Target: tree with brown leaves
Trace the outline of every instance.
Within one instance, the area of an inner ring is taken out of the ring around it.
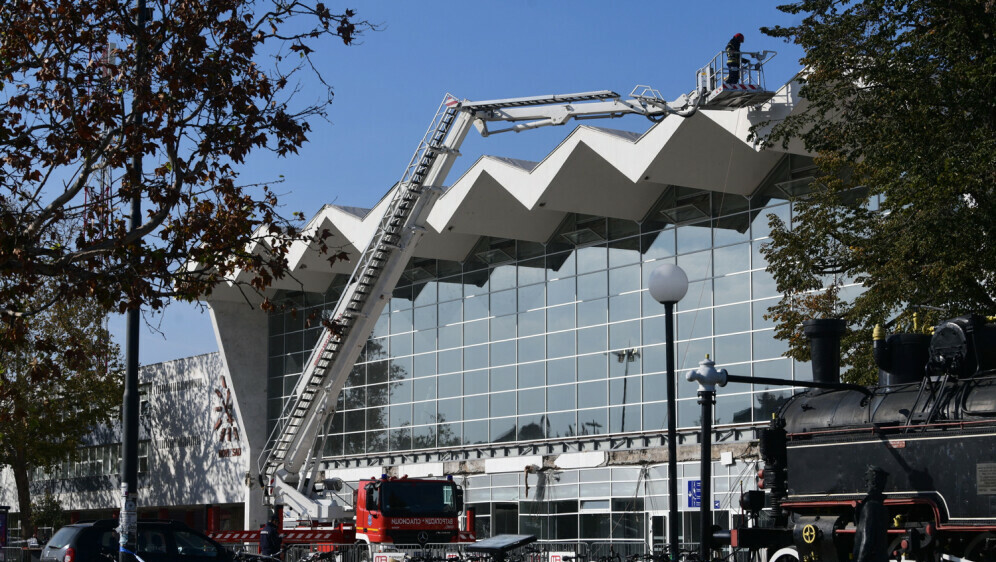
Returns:
[[[84,296],[105,309],[121,311],[140,306],[158,310],[171,298],[189,299],[210,293],[213,286],[237,271],[253,273],[248,289],[260,290],[287,273],[285,255],[290,242],[305,237],[325,252],[327,233],[300,232],[301,215],[281,216],[275,194],[265,183],[240,184],[238,168],[254,151],[271,151],[280,156],[292,155],[306,140],[314,120],[323,118],[333,95],[313,57],[329,38],[349,44],[371,24],[355,20],[352,9],[337,15],[320,2],[276,0],[271,2],[171,0],[149,2],[148,23],[139,27],[132,4],[119,0],[84,2],[22,0],[0,4],[0,78],[5,96],[0,107],[0,262],[0,315],[10,323],[63,299]],[[325,91],[318,102],[296,103],[304,79]],[[129,203],[135,196],[143,201],[142,223],[128,229]],[[56,280],[56,289],[48,301],[29,298],[45,279]],[[147,163],[140,177],[130,167],[136,155]]]
[[[262,293],[273,280],[289,275],[286,256],[291,243],[304,240],[333,260],[345,257],[330,247],[329,233],[302,229],[302,214],[283,216],[265,177],[242,183],[238,168],[253,154],[266,150],[281,157],[292,155],[304,144],[314,122],[323,119],[333,95],[315,55],[340,43],[348,45],[375,27],[347,9],[337,14],[321,3],[308,0],[150,0],[140,19],[133,3],[121,0],[16,0],[0,3],[0,296],[0,354],[3,358],[0,398],[8,427],[0,430],[1,463],[10,464],[18,474],[55,456],[26,457],[17,440],[32,434],[33,443],[48,443],[46,435],[65,437],[51,446],[68,455],[79,444],[60,427],[43,421],[50,412],[35,410],[85,400],[107,415],[109,402],[95,400],[91,390],[105,386],[81,384],[96,375],[109,382],[109,372],[95,364],[110,340],[97,323],[87,322],[54,337],[45,324],[68,313],[64,307],[102,319],[111,311],[162,309],[171,299],[190,300],[210,293],[219,282],[240,278],[247,293]],[[131,203],[139,199],[144,209],[138,224],[130,225]],[[73,428],[87,431],[98,418],[77,420]],[[321,91],[316,100],[299,102],[296,93]],[[30,503],[22,502],[21,510],[30,520]],[[120,392],[103,395],[119,401]]]

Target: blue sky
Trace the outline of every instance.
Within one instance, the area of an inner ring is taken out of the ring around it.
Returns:
[[[636,84],[651,85],[669,100],[693,89],[695,71],[709,61],[737,31],[745,35],[744,51],[778,50],[778,55],[765,67],[768,88],[776,89],[799,71],[800,48],[760,34],[760,26],[791,25],[799,20],[774,9],[780,2],[754,0],[676,2],[672,1],[632,2],[525,0],[452,3],[384,0],[353,5],[359,16],[381,26],[381,31],[367,34],[353,48],[331,43],[320,50],[315,61],[337,94],[329,111],[329,122],[314,122],[309,144],[298,154],[280,160],[259,154],[241,172],[246,183],[284,179],[276,188],[287,214],[298,210],[309,218],[325,203],[370,207],[399,179],[445,93],[474,100],[607,90],[627,95]],[[159,330],[142,329],[139,362],[149,364],[218,350],[208,313],[190,305],[171,305],[163,315],[146,315],[146,322]],[[446,184],[454,182],[482,153],[539,161],[576,126],[569,125],[483,138],[471,133]],[[642,117],[632,116],[590,124],[643,132],[650,124]],[[123,346],[123,320],[114,319],[110,327]],[[303,83],[302,102],[316,95]],[[345,6],[326,1],[334,11]]]

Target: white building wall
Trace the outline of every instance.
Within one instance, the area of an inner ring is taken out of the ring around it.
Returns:
[[[189,506],[243,503],[247,491],[246,476],[249,465],[247,442],[231,379],[219,354],[213,353],[146,366],[140,369],[140,383],[143,393],[142,416],[139,434],[140,447],[149,452],[140,459],[139,490],[139,508]],[[79,463],[73,464],[68,475],[63,469],[32,483],[33,497],[51,492],[67,511],[106,510],[120,508],[120,467],[105,459],[87,465],[80,473],[76,473]],[[16,513],[18,503],[11,473],[6,467],[0,475],[0,504],[9,505]],[[120,443],[120,430],[116,427],[96,429],[87,439],[89,446],[101,447]]]
[[[230,376],[219,354],[208,354],[147,366],[142,369],[142,382],[150,384],[148,421],[145,430],[150,438],[148,485],[140,486],[140,500],[147,505],[175,506],[242,502],[249,457],[243,422],[238,413],[237,399]]]
[[[246,529],[257,529],[266,522],[267,511],[263,503],[262,490],[257,480],[257,471],[255,460],[266,444],[267,374],[267,315],[257,308],[249,308],[245,303],[215,302],[210,305],[211,315],[220,352],[218,356],[231,380],[237,397],[236,404],[243,430],[244,460],[242,497],[239,501],[244,502]]]

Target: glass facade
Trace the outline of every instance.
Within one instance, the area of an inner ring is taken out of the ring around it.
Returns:
[[[645,540],[648,528],[655,518],[666,518],[668,511],[667,466],[651,465],[564,470],[545,474],[513,473],[469,476],[463,480],[469,505],[475,507],[478,535],[489,536],[506,533],[535,534],[540,540],[561,541],[586,541],[610,539],[618,541]],[[729,467],[713,462],[713,498],[717,524],[728,529],[730,511],[739,512],[738,502],[741,488],[749,488],[755,473],[744,464]],[[688,508],[685,496],[679,499],[683,508],[682,535],[688,543],[698,540],[698,510]],[[700,474],[699,463],[679,463],[679,490],[685,490],[689,482],[696,482]]]
[[[774,337],[774,324],[763,317],[780,296],[760,250],[769,240],[770,213],[791,226],[794,212],[786,189],[802,185],[784,166],[754,198],[671,187],[641,222],[569,213],[546,243],[482,237],[463,262],[412,259],[351,372],[328,430],[324,453],[327,460],[542,443],[579,442],[619,436],[658,436],[666,429],[665,310],[647,292],[649,274],[663,263],[677,263],[690,279],[687,295],[676,307],[676,361],[681,374],[695,367],[707,354],[731,374],[811,381],[810,365],[782,357],[787,345]],[[548,540],[632,540],[662,542],[667,512],[666,469],[662,466],[610,466],[605,468],[541,471],[537,473],[474,474],[463,477],[470,505],[477,506],[478,536],[526,532]],[[268,422],[272,428],[322,330],[314,318],[334,306],[347,278],[339,276],[325,293],[281,293],[286,308],[269,315]],[[787,386],[732,384],[719,389],[712,422],[719,429],[765,424],[794,390]],[[729,466],[714,463],[713,500],[719,502],[717,522],[729,526],[734,491],[753,488],[754,460],[743,458]],[[678,377],[678,428],[692,431],[701,425],[696,385]],[[697,541],[697,513],[685,512],[682,541]],[[698,462],[683,464],[679,490],[699,473]],[[860,288],[848,285],[842,296]]]
[[[791,223],[791,203],[766,198],[756,208],[744,197],[685,190],[678,209],[653,210],[643,223],[570,214],[548,244],[483,237],[466,261],[413,260],[378,322],[341,395],[326,444],[326,455],[335,457],[403,451],[662,431],[665,427],[665,310],[647,291],[648,274],[662,263],[676,263],[689,274],[688,294],[676,307],[676,360],[681,372],[695,367],[707,354],[733,374],[783,378],[811,378],[809,367],[781,356],[787,346],[773,337],[773,325],[763,317],[779,296],[759,250],[768,240],[768,213]],[[301,293],[281,295],[297,310],[272,313],[269,318],[268,422],[274,423],[320,333],[319,322],[306,320],[312,313],[334,306],[346,278],[342,277],[324,294]],[[749,424],[766,421],[791,391],[781,388],[733,384],[718,390],[714,425]],[[698,427],[700,414],[694,383],[678,382],[678,427]],[[670,224],[668,213],[690,213],[697,210],[703,220]]]

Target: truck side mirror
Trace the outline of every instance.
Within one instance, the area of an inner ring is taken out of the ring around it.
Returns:
[[[457,512],[462,512],[464,508],[464,492],[461,488],[457,487],[455,495],[455,506]]]

